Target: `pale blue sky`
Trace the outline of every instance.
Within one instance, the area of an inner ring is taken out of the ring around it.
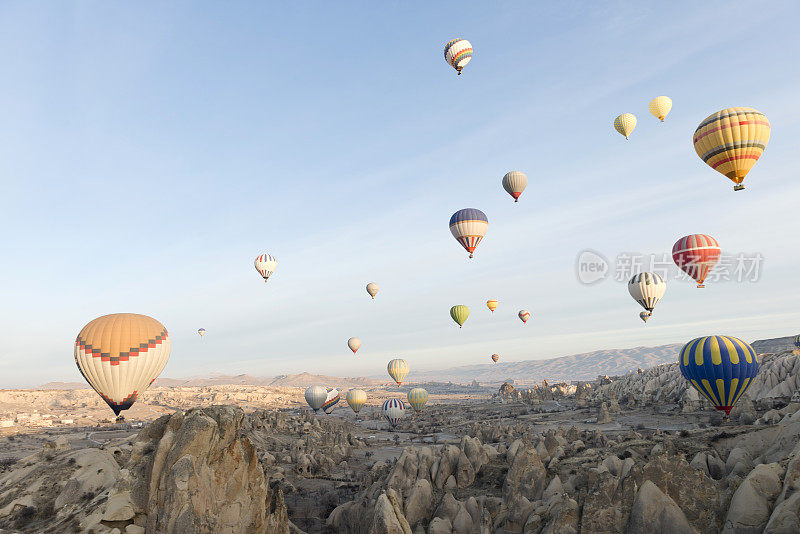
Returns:
[[[71,348],[80,327],[96,316],[117,312],[147,313],[164,323],[172,337],[172,356],[163,376],[182,377],[216,372],[267,375],[308,371],[339,375],[383,375],[388,359],[404,356],[415,370],[487,362],[493,352],[508,361],[544,358],[606,348],[684,342],[701,334],[731,334],[748,340],[800,332],[797,277],[800,132],[798,2],[596,3],[464,2],[242,2],[0,3],[0,182],[3,186],[0,387],[35,385],[54,379],[79,380]],[[697,232],[715,235],[727,253],[760,252],[765,260],[758,283],[718,283],[700,291],[687,281],[671,281],[652,321],[644,327],[624,284],[608,280],[590,287],[577,283],[574,260],[587,247],[612,258],[621,252],[668,253],[676,238]],[[729,106],[753,106],[770,117],[773,138],[740,192],[699,160],[690,143],[695,126],[708,114]],[[489,231],[471,262],[446,226],[454,210],[477,206],[489,216]],[[442,46],[456,35],[470,39],[476,55],[460,78],[442,59]],[[527,172],[530,185],[516,205],[499,183],[509,169]],[[278,257],[278,269],[266,288],[251,264],[261,251]],[[674,109],[663,125],[647,113],[647,103],[660,93],[673,97]],[[635,112],[640,123],[628,143],[610,127],[615,115]],[[447,314],[452,304],[469,304],[473,313],[461,331]],[[364,345],[355,359],[345,345],[350,336],[361,336]],[[535,316],[524,328],[515,314],[525,306]],[[371,280],[382,286],[372,302],[363,287]],[[483,304],[492,296],[501,302],[493,318]],[[200,326],[209,331],[202,342],[195,333]]]

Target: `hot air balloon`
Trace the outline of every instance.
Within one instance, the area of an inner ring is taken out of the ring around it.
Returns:
[[[708,235],[702,234],[692,234],[681,238],[673,245],[672,256],[676,265],[697,282],[697,288],[705,287],[703,283],[708,274],[718,261],[721,254],[721,249],[716,239]]]
[[[663,123],[665,117],[668,115],[672,107],[672,100],[666,96],[658,96],[649,103],[649,112]]]
[[[793,342],[796,348],[800,349],[800,336],[796,336],[793,340]]]
[[[451,233],[462,246],[470,253],[469,257],[473,258],[473,253],[488,229],[488,220],[485,214],[480,210],[473,208],[465,208],[454,213],[450,220],[449,225]]]
[[[614,127],[618,132],[624,136],[627,140],[637,124],[637,120],[635,115],[629,113],[625,113],[620,115],[614,119]]]
[[[497,363],[500,358],[501,357],[497,354],[493,354],[491,357],[492,361],[496,363]]]
[[[372,282],[367,284],[366,289],[369,295],[374,299],[379,290],[379,285],[376,283]]]
[[[527,310],[523,310],[519,311],[518,315],[520,319],[523,323],[527,323],[527,322],[531,316],[530,312]]]
[[[504,175],[502,182],[505,191],[515,199],[516,203],[525,189],[527,185],[527,176],[520,171],[511,171]]]
[[[269,277],[274,273],[277,265],[277,260],[269,254],[260,254],[255,260],[254,264],[256,269],[264,279],[265,283],[267,282]]]
[[[645,323],[647,323],[647,321],[651,315],[651,313],[647,311],[641,311],[639,315],[641,320]]]
[[[347,342],[348,346],[352,351],[355,354],[362,344],[360,338],[356,337],[352,337]]]
[[[496,309],[498,305],[498,301],[494,299],[491,299],[486,302],[486,304],[488,308],[493,313]]]
[[[407,395],[408,401],[412,408],[418,413],[420,412],[428,400],[428,394],[426,390],[422,388],[414,388],[409,391]]]
[[[408,374],[410,370],[409,366],[404,359],[392,359],[388,364],[387,369],[390,376],[397,382],[398,386],[402,384],[402,382]]]
[[[770,139],[770,124],[766,116],[753,108],[743,107],[735,107],[721,110],[704,119],[697,128],[693,136],[694,147],[699,157],[708,165],[734,182],[734,191],[745,189],[742,182],[753,166],[763,153]]]
[[[199,328],[197,332],[201,338],[205,335],[206,331],[207,330],[203,328]]]
[[[335,406],[340,400],[340,395],[338,389],[334,388],[326,388],[326,398],[324,402],[321,407],[325,414],[329,414],[333,411]]]
[[[471,44],[465,39],[458,38],[450,40],[445,46],[444,51],[445,61],[456,70],[459,76],[462,70],[469,62],[473,54],[473,49]]]
[[[469,316],[469,308],[464,305],[456,305],[451,308],[450,312],[451,318],[459,325],[460,329]]]
[[[170,339],[166,328],[158,321],[148,316],[129,313],[118,313],[96,318],[83,327],[75,340],[74,355],[76,364],[83,377],[111,408],[121,421],[120,412],[130,408],[136,400],[152,383],[165,367],[170,355]]]
[[[725,336],[707,336],[694,339],[685,345],[680,353],[679,360],[681,373],[699,393],[712,402],[716,409],[724,411],[727,416],[741,395],[748,387],[757,374],[759,365],[756,353],[752,347],[738,338]]]
[[[318,386],[310,386],[305,392],[305,399],[311,408],[316,412],[322,407],[326,400],[328,393],[325,387],[316,385]]]
[[[396,427],[400,420],[405,414],[406,409],[403,401],[398,399],[387,399],[382,406],[382,412],[393,428]]]
[[[366,392],[360,389],[350,389],[347,394],[346,399],[347,402],[356,415],[359,412],[366,402],[367,396]]]
[[[666,284],[658,274],[647,272],[635,274],[628,282],[628,289],[631,296],[646,310],[652,314],[654,308],[665,292]]]

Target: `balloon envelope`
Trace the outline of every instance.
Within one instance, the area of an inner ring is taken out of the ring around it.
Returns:
[[[207,331],[203,328],[199,328],[197,332],[202,338],[206,332]]]
[[[356,337],[351,337],[348,341],[348,346],[352,351],[355,354],[362,344],[360,338]]]
[[[455,69],[460,76],[462,70],[469,62],[473,54],[473,49],[471,44],[465,39],[458,38],[450,40],[445,46],[444,51],[444,56],[447,63]]]
[[[493,354],[491,357],[491,358],[495,363],[499,360],[500,356],[497,354]]]
[[[519,311],[518,316],[523,323],[527,322],[531,316],[530,312],[527,310],[523,310]]]
[[[413,388],[408,392],[407,397],[409,403],[415,411],[419,413],[427,402],[428,398],[428,394],[426,390],[422,388]]]
[[[734,190],[744,189],[741,183],[763,153],[770,139],[771,127],[766,116],[753,108],[735,107],[721,110],[704,119],[697,128],[693,136],[694,147],[699,157],[708,165],[734,182]]]
[[[269,277],[276,271],[277,261],[274,257],[269,254],[260,254],[255,260],[254,264],[256,269],[263,278],[266,283]]]
[[[627,139],[628,139],[630,135],[636,126],[637,122],[635,115],[628,113],[624,113],[615,118],[614,123],[614,128],[622,135]]]
[[[642,321],[646,323],[648,322],[646,321],[650,318],[651,314],[651,313],[646,311],[642,311],[639,315]]]
[[[707,336],[694,339],[685,345],[680,353],[679,360],[681,373],[699,393],[712,402],[716,409],[723,411],[728,415],[735,404],[748,387],[757,374],[759,367],[757,356],[753,348],[745,342],[737,338],[726,336]]]
[[[366,402],[367,398],[366,392],[360,389],[350,389],[347,394],[346,399],[347,403],[356,414],[359,412]]]
[[[84,378],[118,416],[121,411],[128,409],[159,375],[164,368],[170,356],[170,339],[166,328],[158,321],[148,316],[129,313],[122,313],[102,316],[93,320],[83,327],[75,340],[74,355],[76,365]]]
[[[800,349],[800,336],[796,336],[793,340],[794,345],[799,349]]]
[[[486,304],[488,308],[493,313],[496,309],[498,306],[498,301],[494,299],[491,299],[486,302]]]
[[[666,96],[658,96],[651,101],[649,105],[649,110],[651,114],[663,122],[664,118],[668,115],[672,107],[672,100]]]
[[[382,406],[382,412],[384,416],[388,420],[392,427],[394,427],[398,424],[400,420],[405,414],[406,409],[403,401],[398,399],[387,399]]]
[[[410,370],[408,363],[403,359],[392,359],[388,364],[387,369],[389,374],[392,378],[399,385],[401,385],[403,381],[408,374]]]
[[[527,176],[520,171],[511,171],[504,175],[502,182],[505,191],[511,195],[517,203],[520,196],[527,186]]]
[[[717,263],[721,254],[720,246],[716,239],[711,236],[703,234],[692,234],[681,238],[673,245],[672,256],[675,264],[696,281],[699,288],[704,287],[704,281],[710,271]]]
[[[338,389],[334,388],[326,388],[326,398],[324,402],[321,407],[326,414],[331,414],[335,406],[340,400],[340,395]]]
[[[310,386],[305,392],[305,400],[315,412],[319,410],[326,401],[328,393],[325,387],[316,385],[318,386]]]
[[[472,259],[474,251],[482,239],[485,235],[488,228],[488,219],[482,211],[474,208],[467,208],[458,211],[452,215],[449,224],[450,230],[455,239],[470,253]]]
[[[374,299],[379,290],[379,285],[376,283],[372,282],[367,284],[366,289],[369,295]]]
[[[467,319],[469,315],[469,308],[464,305],[456,305],[451,308],[450,313],[452,319],[461,327]]]
[[[648,272],[638,273],[631,278],[628,283],[628,289],[631,296],[648,312],[652,312],[655,306],[665,293],[666,284],[662,278],[657,274]]]

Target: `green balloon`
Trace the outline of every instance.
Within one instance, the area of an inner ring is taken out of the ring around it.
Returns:
[[[467,319],[469,315],[469,308],[464,305],[456,305],[451,308],[450,314],[454,321],[461,327]]]

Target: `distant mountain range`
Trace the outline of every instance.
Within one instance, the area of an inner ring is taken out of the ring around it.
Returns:
[[[754,341],[751,345],[758,354],[767,353],[778,353],[789,350],[796,349],[793,340],[794,336],[788,336],[786,337]]]
[[[645,369],[662,364],[675,362],[682,344],[669,344],[661,346],[603,350],[543,360],[531,360],[519,362],[504,362],[464,366],[432,371],[412,371],[408,378],[408,383],[447,382],[466,384],[475,381],[486,384],[499,383],[510,379],[519,384],[532,384],[546,379],[551,382],[562,381],[586,381],[594,379],[601,375],[621,375],[635,370],[639,367]],[[336,377],[312,374],[304,373],[271,377],[256,377],[245,374],[237,375],[216,375],[183,379],[158,378],[153,385],[157,387],[193,387],[223,385],[254,385],[278,387],[306,387],[317,384],[328,384],[340,387],[362,387],[383,385],[391,382],[388,378],[384,380],[364,377]],[[780,352],[794,348],[791,336],[756,341],[751,344],[757,353]],[[86,383],[72,382],[50,382],[41,386],[40,389],[83,389],[88,387]]]
[[[227,385],[246,385],[280,387],[307,387],[318,384],[333,385],[340,387],[358,387],[377,386],[392,382],[389,378],[383,380],[361,377],[336,377],[306,373],[289,375],[282,375],[275,377],[256,377],[245,374],[237,375],[216,375],[204,377],[194,377],[185,379],[159,378],[154,382],[153,387],[197,387]],[[44,384],[38,389],[89,389],[88,383],[55,381]]]
[[[682,344],[671,344],[654,347],[643,347],[603,350],[545,360],[531,360],[519,362],[504,362],[455,367],[442,370],[413,372],[408,379],[414,382],[439,381],[449,381],[455,383],[469,383],[474,380],[480,383],[494,383],[513,380],[519,384],[531,384],[546,379],[550,382],[565,381],[586,381],[595,379],[600,375],[621,375],[635,370],[639,367],[644,369],[667,363],[675,362]]]

